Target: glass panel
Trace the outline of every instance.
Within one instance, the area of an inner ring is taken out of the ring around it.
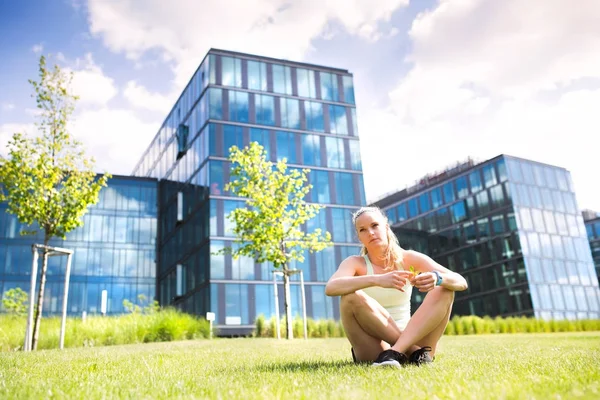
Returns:
[[[274,109],[274,97],[266,95],[255,95],[255,119],[257,124],[268,125],[274,125],[275,121],[274,116],[275,116]]]
[[[322,103],[306,101],[305,105],[306,125],[308,130],[320,132],[324,132],[323,104]]]
[[[302,97],[316,98],[316,93],[315,78],[314,71],[305,69],[297,68],[297,75],[298,95]]]
[[[300,129],[300,105],[299,101],[295,99],[282,98],[280,99],[281,111],[281,124],[283,127],[295,129]]]
[[[355,104],[355,102],[353,80],[351,76],[343,76],[343,77],[344,99],[346,103]]]
[[[225,86],[242,87],[241,60],[236,58],[228,57],[221,57],[222,67],[222,85]]]
[[[479,170],[475,170],[469,174],[469,179],[472,193],[475,193],[483,189],[483,186],[481,181],[480,172]]]
[[[337,79],[337,75],[331,73],[321,72],[320,71],[321,89],[321,96],[323,100],[339,101]]]
[[[254,90],[267,91],[267,81],[266,64],[262,62],[252,61],[249,60],[247,63],[248,69],[248,88]]]
[[[302,137],[302,148],[303,164],[313,166],[321,166],[320,147],[320,138],[318,135],[304,134]]]
[[[292,88],[291,71],[290,67],[276,64],[272,64],[273,78],[273,92],[280,93],[290,95],[292,94]]]
[[[344,135],[348,135],[348,126],[346,116],[346,108],[342,106],[333,105],[329,105],[330,131],[332,133],[340,134]]]

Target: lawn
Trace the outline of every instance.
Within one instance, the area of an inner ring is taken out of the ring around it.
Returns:
[[[345,339],[276,340],[272,339],[219,339],[58,350],[44,350],[32,353],[12,352],[0,353],[0,399],[79,398],[83,399],[206,398],[226,399],[271,398],[303,398],[312,399],[329,398],[352,399],[385,398],[453,399],[526,398],[600,398],[600,332],[578,332],[573,333],[443,336],[435,363],[424,367],[378,368],[351,364],[350,347]]]

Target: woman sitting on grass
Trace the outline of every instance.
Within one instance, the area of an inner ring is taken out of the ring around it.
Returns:
[[[326,285],[326,295],[331,296],[341,296],[341,319],[347,336],[352,346],[352,354],[355,362],[374,361],[373,366],[388,365],[398,367],[408,363],[419,365],[432,362],[438,342],[444,331],[450,317],[455,291],[467,290],[467,282],[462,276],[449,270],[422,253],[402,249],[384,214],[377,207],[362,207],[353,216],[353,222],[362,246],[361,256],[351,256],[344,260]],[[413,287],[427,293],[422,304],[411,318],[410,311],[410,300]]]

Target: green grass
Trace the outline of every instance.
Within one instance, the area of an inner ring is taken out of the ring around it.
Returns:
[[[378,369],[365,365],[356,366],[350,362],[350,346],[346,339],[277,340],[273,339],[216,339],[59,350],[43,350],[31,353],[15,352],[0,353],[0,399],[75,398],[87,399],[202,398],[228,399],[233,398],[335,398],[346,399],[385,398],[499,398],[507,399],[516,398],[600,398],[600,332],[569,333],[457,336],[443,336],[435,363],[420,368],[411,366],[399,370],[390,368]]]

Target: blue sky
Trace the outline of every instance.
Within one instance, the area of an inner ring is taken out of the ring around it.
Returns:
[[[567,168],[572,174],[580,207],[600,210],[600,192],[595,164],[600,150],[600,40],[600,1],[580,0],[576,8],[561,0],[428,0],[424,1],[394,0],[251,0],[234,2],[179,0],[171,1],[30,0],[0,2],[0,152],[4,153],[9,136],[16,130],[34,134],[35,105],[27,79],[36,78],[39,54],[52,54],[54,61],[74,73],[74,90],[80,95],[72,130],[96,159],[99,170],[129,174],[184,86],[210,47],[221,48],[348,69],[354,74],[367,200],[374,200],[384,194],[410,185],[425,174],[438,171],[470,156],[480,161],[505,153]]]

